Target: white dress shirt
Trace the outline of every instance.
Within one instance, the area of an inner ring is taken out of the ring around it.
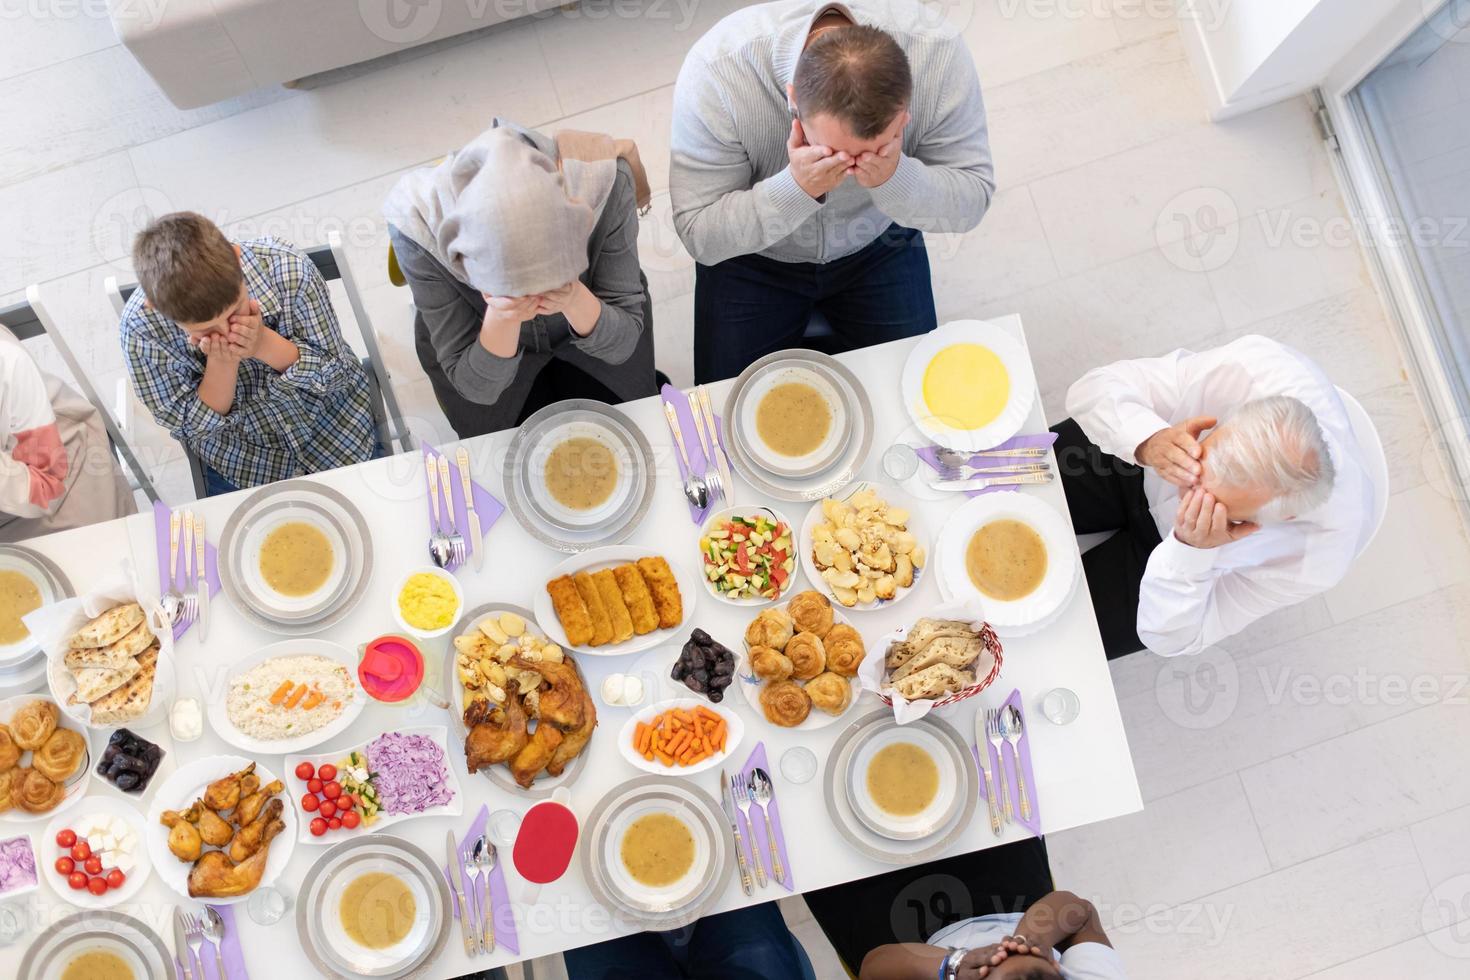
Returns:
[[[1064,980],[1127,980],[1121,956],[1111,947],[1100,943],[1084,942],[1071,945],[1066,951],[1058,953],[1054,950],[1053,955]],[[974,949],[998,943],[1007,936],[1014,935],[1022,918],[1020,912],[981,916],[955,923],[931,936],[928,944],[940,947]]]
[[[1200,549],[1184,544],[1172,535],[1180,491],[1147,468],[1143,487],[1163,542],[1151,553],[1141,585],[1137,625],[1139,639],[1162,656],[1197,653],[1273,611],[1321,593],[1341,580],[1374,528],[1375,491],[1346,410],[1332,382],[1305,355],[1268,338],[1252,335],[1203,353],[1180,350],[1163,357],[1123,361],[1089,372],[1069,389],[1067,410],[1090,440],[1107,453],[1136,464],[1135,449],[1154,432],[1197,416],[1223,418],[1245,401],[1276,395],[1296,397],[1311,409],[1323,431],[1336,473],[1333,491],[1324,505],[1289,520],[1267,523],[1252,535],[1216,548]]]

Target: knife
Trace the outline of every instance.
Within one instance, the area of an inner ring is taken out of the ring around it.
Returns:
[[[1002,836],[1001,823],[996,796],[996,790],[989,753],[990,746],[985,725],[986,714],[984,708],[975,710],[975,729],[976,745],[985,784],[985,792],[991,828],[996,837]]]
[[[470,473],[470,458],[467,450],[461,446],[456,450],[456,461],[460,476],[473,545],[473,559],[475,571],[480,571],[483,566],[483,537],[479,517],[474,505],[474,499]]]
[[[183,980],[195,980],[192,968],[192,956],[189,949],[181,910],[175,909],[174,928],[176,951],[176,958],[181,967]]]
[[[931,482],[927,485],[935,491],[973,491],[996,487],[1045,485],[1054,481],[1055,474],[1049,471],[1044,473],[1011,474],[992,478],[977,478],[961,480],[944,480]]]
[[[438,472],[434,456],[425,454],[425,460],[431,509],[435,532],[439,531],[442,527],[440,516],[440,507],[438,487]]]
[[[207,579],[206,552],[206,542],[203,517],[196,513],[193,517],[194,535],[197,563],[197,591],[199,611],[199,641],[204,641],[207,635],[209,619],[209,606],[210,592]]]
[[[453,830],[447,832],[448,866],[451,887],[458,905],[466,955],[473,958],[479,951],[463,886],[463,869]]]
[[[753,883],[743,843],[743,836],[740,828],[727,773],[721,770],[721,789],[723,809],[731,824],[740,873],[740,878],[743,891],[748,896],[753,895]]]
[[[703,385],[696,387],[701,408],[712,445],[712,451],[718,467],[727,503],[733,503],[734,486],[729,463],[712,408],[710,398],[706,389]]]

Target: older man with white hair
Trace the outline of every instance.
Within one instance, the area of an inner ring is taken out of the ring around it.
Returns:
[[[1162,655],[1197,653],[1273,611],[1302,601],[1340,582],[1372,530],[1375,492],[1345,407],[1333,383],[1305,355],[1267,338],[1249,335],[1212,351],[1178,351],[1163,357],[1123,361],[1091,371],[1073,385],[1066,396],[1070,418],[1056,426],[1058,462],[1076,532],[1117,532],[1083,556],[1084,568],[1109,659],[1146,647]]]

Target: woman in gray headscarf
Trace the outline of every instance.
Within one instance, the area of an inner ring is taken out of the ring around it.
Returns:
[[[409,173],[396,184],[384,206],[396,260],[414,295],[416,348],[440,405],[461,438],[516,426],[538,408],[564,398],[585,397],[614,403],[655,393],[651,301],[637,256],[638,208],[647,203],[647,183],[633,146],[590,134],[560,134],[554,139],[497,120],[491,129],[437,165]]]

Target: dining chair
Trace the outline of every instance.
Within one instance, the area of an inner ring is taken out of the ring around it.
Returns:
[[[27,288],[25,301],[0,309],[0,322],[23,342],[46,336],[72,376],[70,381],[97,411],[106,429],[113,452],[118,459],[131,490],[143,492],[151,503],[161,499],[125,436],[122,428],[107,408],[87,374],[82,368],[43,302],[40,287],[33,284]]]
[[[339,233],[331,231],[326,244],[306,249],[305,253],[326,281],[341,280],[367,356],[360,360],[370,387],[370,404],[376,427],[389,454],[413,450],[412,435],[403,417],[373,325],[363,300]],[[127,302],[138,287],[138,283],[119,284],[116,277],[108,276],[104,283],[104,291],[116,315],[121,316]],[[187,445],[183,445],[196,494],[201,500],[206,494],[203,466],[196,453]]]

